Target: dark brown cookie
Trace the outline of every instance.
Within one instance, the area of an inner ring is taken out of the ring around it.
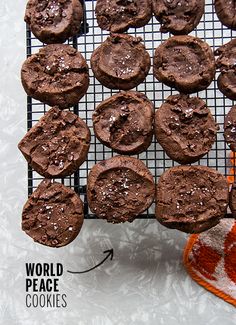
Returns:
[[[215,170],[205,166],[179,166],[168,169],[160,178],[157,186],[156,199],[156,217],[158,221],[166,227],[180,230],[189,233],[198,233],[206,230],[218,224],[221,218],[225,215],[228,203],[228,185],[225,177]]]
[[[28,132],[20,142],[18,146],[21,151],[28,162],[37,172],[47,178],[64,177],[73,174],[85,160],[87,156],[90,144],[90,132],[85,122],[76,115],[68,111],[62,111],[55,107],[49,110]]]
[[[236,30],[236,13],[235,0],[215,0],[215,7],[216,13],[218,17],[222,24],[230,28],[231,29]]]
[[[126,31],[131,27],[135,28],[144,26],[148,23],[152,16],[151,0],[106,0],[108,1],[101,0],[97,0],[95,12],[96,14],[98,24],[101,29],[106,30],[113,32],[122,32]]]
[[[61,247],[66,245],[73,241],[77,236],[82,226],[84,217],[83,212],[83,203],[77,194],[72,190],[59,183],[52,183],[51,180],[45,179],[40,184],[33,194],[30,197],[24,206],[22,216],[22,228],[34,241],[47,246],[54,247]]]
[[[127,221],[132,222],[137,216],[143,212],[150,206],[154,199],[155,188],[153,178],[150,172],[144,164],[138,159],[130,157],[117,156],[101,162],[95,165],[89,173],[87,189],[88,201],[91,211],[99,217],[113,223],[118,223]]]
[[[229,206],[234,218],[236,218],[236,183],[232,184],[232,186],[229,197]]]
[[[236,100],[236,64],[235,66],[236,58],[236,39],[233,39],[233,40],[222,46],[220,48],[215,51],[215,56],[219,56],[216,62],[216,67],[220,69],[220,74],[217,81],[218,81],[218,86],[220,91],[227,97],[233,100]]]
[[[144,46],[141,42],[141,38],[125,34],[111,34],[93,53],[91,59],[91,66],[97,80],[103,85],[109,88],[127,90],[132,89],[145,80],[150,68],[150,57]]]
[[[137,92],[130,91],[126,92],[122,92],[112,96],[101,103],[96,109],[93,115],[93,124],[96,137],[105,145],[119,153],[124,154],[138,154],[146,150],[150,146],[153,135],[153,125],[154,109],[153,105],[144,94]]]
[[[216,135],[218,128],[210,111],[206,106],[206,104],[202,99],[195,97],[190,98],[188,95],[175,95],[173,96],[169,96],[164,104],[156,111],[155,120],[155,132],[157,140],[166,152],[169,157],[181,164],[186,164],[195,162],[208,153],[216,139]]]
[[[50,43],[63,43],[70,37],[76,35],[79,31],[81,23],[83,16],[83,9],[81,4],[79,0],[29,0],[27,4],[25,15],[25,21],[29,26],[34,35],[42,42],[49,44]]]
[[[154,14],[156,18],[161,24],[161,32],[170,32],[175,35],[186,34],[190,33],[199,23],[204,12],[205,0],[190,0],[192,1],[186,0],[153,0],[153,8]]]
[[[154,76],[160,81],[171,87],[175,88],[181,92],[186,93],[193,93],[207,88],[213,80],[215,73],[215,58],[209,45],[200,39],[192,36],[173,36],[161,44],[155,51],[154,64]]]
[[[89,83],[88,65],[81,54],[69,45],[59,44],[52,44],[41,48],[38,53],[34,54],[24,62],[21,73],[22,83],[27,94],[35,99],[36,99],[51,106],[58,106],[61,108],[69,107],[77,104],[87,91]]]
[[[235,152],[236,152],[236,106],[233,106],[228,113],[225,118],[224,127],[224,137],[226,142],[230,147],[231,150]]]

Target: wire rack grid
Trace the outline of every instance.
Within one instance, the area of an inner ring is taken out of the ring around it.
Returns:
[[[91,69],[90,70],[90,85],[87,94],[80,100],[79,104],[71,109],[83,119],[85,120],[91,131],[92,135],[90,150],[86,161],[74,175],[58,180],[62,183],[72,188],[78,193],[84,201],[85,213],[85,218],[96,218],[89,209],[87,202],[86,191],[87,176],[93,165],[100,161],[116,155],[112,150],[106,147],[99,142],[94,135],[92,125],[92,114],[97,105],[102,101],[119,91],[111,90],[103,86],[95,79]],[[224,140],[223,133],[223,129],[224,117],[232,106],[232,102],[224,97],[217,88],[217,79],[219,72],[217,72],[214,80],[207,89],[196,94],[205,100],[220,127],[220,130],[217,135],[217,139],[211,151],[196,164],[209,166],[216,169],[226,176],[230,175],[231,164],[229,158],[230,151]],[[82,53],[90,67],[90,58],[94,49],[100,45],[106,38],[109,34],[98,27],[95,15],[96,0],[89,1],[81,1],[84,8],[84,21],[81,28],[80,35],[69,40],[67,43],[76,48]],[[211,46],[213,50],[226,43],[236,36],[236,32],[230,30],[222,25],[219,21],[215,13],[213,0],[206,0],[205,9],[205,13],[196,29],[190,35],[196,36],[204,40]],[[178,164],[172,161],[165,153],[159,144],[153,138],[153,142],[147,151],[142,154],[135,156],[143,161],[152,173],[156,182],[162,173],[167,169]],[[159,45],[171,35],[165,34],[159,32],[160,25],[154,16],[145,27],[136,29],[129,29],[128,33],[135,36],[141,36],[150,55],[153,63],[153,55],[156,48]],[[145,93],[149,99],[153,102],[156,108],[160,107],[163,102],[170,95],[178,92],[157,81],[153,75],[152,67],[145,81],[136,88],[136,90]],[[27,117],[28,129],[30,129],[49,108],[49,107],[29,97],[27,98]],[[43,46],[33,35],[27,26],[27,57],[36,52]],[[28,166],[28,194],[31,195],[43,178]],[[139,218],[154,218],[154,205],[153,205]]]

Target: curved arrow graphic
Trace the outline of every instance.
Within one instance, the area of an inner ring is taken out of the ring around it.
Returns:
[[[72,274],[79,274],[86,273],[93,270],[101,265],[110,257],[110,260],[112,260],[114,255],[114,250],[112,249],[108,249],[110,250],[107,250],[103,252],[104,254],[108,253],[107,255],[100,263],[89,269],[84,271],[70,271],[68,270],[66,271]]]

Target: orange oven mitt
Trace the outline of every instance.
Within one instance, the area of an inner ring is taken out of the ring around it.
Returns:
[[[236,223],[235,219],[222,219],[220,223],[215,227],[207,231],[200,234],[190,236],[187,243],[184,253],[184,264],[187,271],[196,282],[219,297],[236,306]]]

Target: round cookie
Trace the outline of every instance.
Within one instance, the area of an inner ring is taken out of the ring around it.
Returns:
[[[87,193],[89,206],[92,212],[98,217],[112,223],[131,222],[140,214],[146,210],[152,203],[154,199],[155,187],[152,175],[143,162],[135,158],[121,156],[117,156],[101,162],[100,162],[93,167],[89,173],[87,187]]]
[[[82,226],[84,217],[83,212],[83,203],[77,194],[72,190],[59,183],[52,183],[51,180],[45,179],[39,185],[35,191],[30,197],[24,206],[22,216],[22,230],[36,242],[51,247],[61,247],[67,245],[75,239],[79,233]]]
[[[221,174],[215,170],[205,166],[178,166],[168,169],[160,178],[157,186],[156,199],[156,217],[159,222],[168,228],[172,228],[189,233],[199,233],[217,225],[221,219],[225,215],[228,203],[228,186],[226,178]]]
[[[231,29],[236,30],[236,13],[235,0],[215,0],[215,7],[216,13],[218,17],[222,24],[226,26]]]
[[[219,57],[217,58],[216,63],[216,67],[220,69],[220,74],[217,81],[219,90],[227,97],[232,100],[236,100],[236,75],[235,71],[236,53],[236,39],[233,39],[233,40],[222,46],[215,51],[215,55]]]
[[[38,173],[47,178],[60,177],[64,177],[73,174],[85,160],[87,156],[90,144],[90,132],[88,127],[85,122],[76,115],[68,111],[62,111],[55,107],[49,110],[28,132],[20,142],[18,146],[24,156],[28,162]]]
[[[164,104],[156,111],[155,118],[155,132],[157,140],[170,158],[181,164],[187,164],[195,162],[209,152],[216,139],[216,135],[218,127],[210,111],[206,106],[206,104],[202,99],[195,97],[190,98],[188,95],[179,95],[169,96]]]
[[[27,4],[25,15],[25,21],[29,26],[33,34],[42,42],[47,44],[54,43],[63,43],[69,38],[75,35],[79,32],[80,27],[83,16],[83,9],[81,4],[79,0],[46,0],[42,1],[38,0],[29,0]]]
[[[231,211],[233,215],[233,218],[236,218],[236,184],[234,184],[236,183],[232,184],[232,186],[229,196],[229,206]]]
[[[51,44],[40,49],[38,53],[34,54],[25,61],[22,67],[21,74],[22,83],[25,90],[28,95],[38,100],[51,106],[59,106],[60,108],[64,108],[72,106],[78,103],[81,98],[85,95],[89,85],[89,77],[87,64],[83,56],[71,46],[62,44]]]
[[[224,125],[224,137],[226,142],[229,146],[232,151],[236,152],[236,106],[233,106],[228,113],[225,118]]]
[[[96,137],[105,145],[117,152],[123,154],[138,154],[146,150],[150,146],[153,135],[153,125],[154,109],[153,105],[144,94],[138,92],[128,91],[126,92],[121,92],[103,101],[96,109],[93,115],[93,124]]]
[[[151,62],[150,61],[150,57],[144,46],[141,42],[141,38],[125,34],[111,34],[93,53],[91,59],[91,67],[97,80],[103,85],[108,88],[115,89],[129,90],[135,87],[144,81],[149,71]]]
[[[131,27],[135,28],[144,26],[148,23],[152,16],[151,0],[106,0],[108,1],[101,0],[97,0],[96,5],[95,11],[98,24],[101,29],[106,30],[113,32],[125,32]]]
[[[173,36],[164,42],[156,49],[154,59],[154,75],[158,80],[171,87],[175,88],[181,92],[186,93],[193,93],[207,88],[213,80],[215,73],[215,59],[210,46],[199,38],[191,36]]]
[[[163,0],[152,0],[153,4],[153,8],[154,14],[156,18],[161,24],[160,32],[170,32],[175,35],[187,34],[194,30],[199,23],[204,12],[205,0],[173,0],[169,1]]]

